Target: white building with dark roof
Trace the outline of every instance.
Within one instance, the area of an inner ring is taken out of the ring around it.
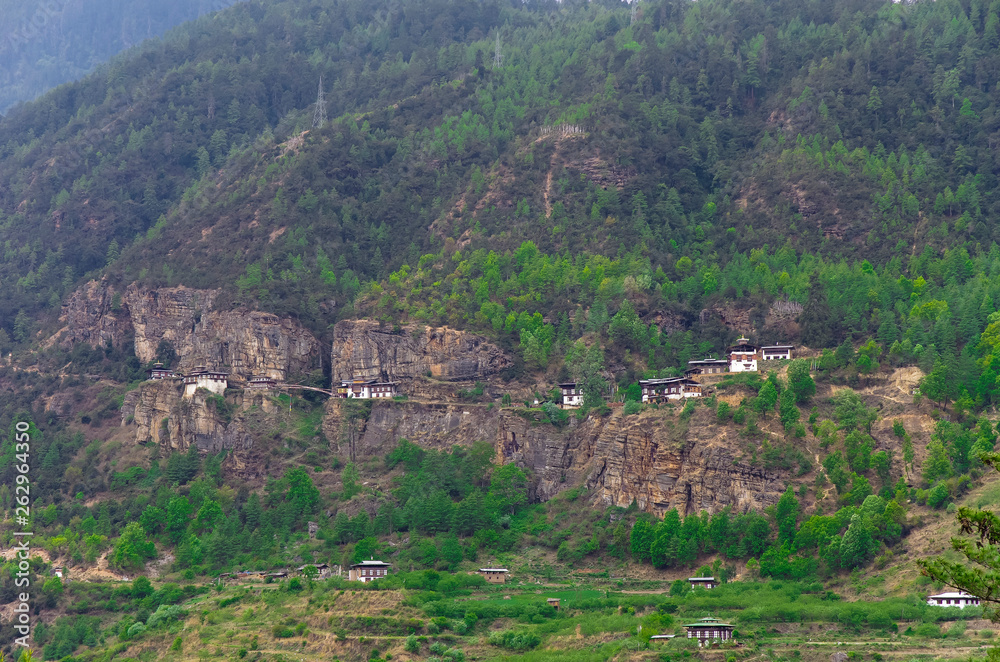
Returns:
[[[228,385],[228,373],[219,370],[209,369],[204,366],[196,366],[193,372],[183,376],[184,390],[183,397],[188,398],[193,397],[195,393],[199,388],[203,388],[217,395],[223,395]]]
[[[350,566],[349,573],[349,581],[360,581],[364,583],[370,582],[388,575],[390,564],[372,559],[373,560],[365,560]]]
[[[927,604],[932,606],[955,607],[962,609],[973,606],[979,606],[981,602],[979,598],[964,592],[946,592],[928,596]]]
[[[382,381],[373,379],[355,378],[350,380],[342,380],[337,390],[338,397],[352,399],[370,399],[393,398],[397,393],[398,382]]]
[[[702,388],[700,383],[690,378],[662,378],[658,379],[639,380],[639,384],[642,391],[642,403],[702,396]]]

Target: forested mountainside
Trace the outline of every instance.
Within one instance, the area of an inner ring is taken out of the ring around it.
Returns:
[[[294,314],[319,333],[337,319],[369,311],[486,330],[527,346],[538,337],[541,363],[564,354],[586,316],[591,328],[602,328],[627,300],[645,325],[655,310],[658,333],[634,340],[642,369],[665,369],[693,351],[720,350],[735,332],[718,321],[749,315],[761,330],[774,302],[808,308],[799,323],[768,329],[768,334],[823,347],[876,334],[885,352],[900,339],[899,355],[931,366],[942,353],[970,390],[975,377],[968,355],[994,306],[995,230],[987,221],[997,208],[995,165],[997,7],[983,3],[713,2],[624,5],[609,4],[345,3],[306,2],[242,3],[21,109],[0,123],[0,226],[4,241],[2,327],[19,344],[54,315],[81,279],[105,272],[124,283],[225,288],[225,301]],[[312,130],[319,78],[325,81],[327,124]]]
[[[19,430],[31,439],[36,645],[45,659],[107,660],[462,659],[670,660],[697,652],[655,651],[649,638],[712,610],[739,627],[738,659],[828,660],[830,644],[851,640],[852,652],[916,657],[975,647],[984,611],[932,608],[922,594],[944,586],[918,577],[913,560],[938,553],[954,530],[951,510],[995,503],[998,484],[984,479],[999,434],[994,407],[1000,396],[1000,259],[996,165],[1000,3],[710,0],[621,4],[281,0],[239,3],[120,56],[82,81],[62,86],[0,119],[0,421],[9,431],[0,447],[2,536],[12,537]],[[741,334],[757,343],[794,344],[794,360],[760,360],[758,372],[700,375],[698,398],[648,401],[637,380],[681,374],[690,359],[719,354]],[[392,576],[365,586],[317,573],[375,557],[392,564]],[[351,378],[391,381],[394,397],[360,400],[329,397]],[[706,596],[680,580],[694,573],[739,580]],[[513,585],[491,588],[472,573],[483,565],[509,567]],[[15,565],[0,564],[0,603],[15,600]],[[582,407],[562,409],[559,383],[574,379],[582,392]],[[575,583],[558,612],[536,592]]]
[[[172,27],[233,4],[234,0],[178,0],[166,3],[143,0],[118,0],[114,1],[76,0],[49,2],[34,0],[3,0],[0,4],[0,112],[4,113],[17,103],[31,100],[57,85],[80,78],[119,52],[161,35]]]

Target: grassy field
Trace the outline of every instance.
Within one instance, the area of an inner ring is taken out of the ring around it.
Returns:
[[[993,640],[994,628],[980,618],[979,610],[929,608],[918,595],[848,601],[817,583],[771,582],[735,582],[709,591],[698,589],[671,596],[668,584],[619,587],[617,582],[601,580],[579,585],[540,585],[472,586],[444,592],[350,584],[337,578],[323,581],[293,580],[212,588],[181,603],[178,615],[137,632],[107,623],[94,646],[79,648],[72,661],[188,661],[193,660],[314,661],[425,660],[445,662],[480,660],[592,662],[614,660],[827,660],[838,650],[862,660],[906,660],[963,659],[981,657]],[[736,625],[736,643],[704,650],[684,638],[682,624],[711,614]],[[392,583],[420,583],[422,573],[407,573]],[[679,634],[665,643],[649,641],[653,634]],[[548,597],[561,600],[558,611],[547,603]]]

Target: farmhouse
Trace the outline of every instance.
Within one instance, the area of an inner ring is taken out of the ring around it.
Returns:
[[[380,561],[372,560],[366,560],[350,566],[349,575],[348,579],[351,581],[359,581],[366,583],[387,576],[391,564]]]
[[[297,571],[301,574],[305,574],[307,568],[315,568],[316,572],[316,577],[319,579],[325,579],[332,576],[332,570],[328,564],[322,563],[317,564],[313,563],[314,564],[306,564],[297,568]]]
[[[687,632],[687,638],[693,638],[697,639],[699,643],[699,647],[713,643],[731,640],[734,626],[723,622],[719,619],[712,617],[707,617],[693,623],[683,625]]]
[[[482,568],[478,571],[485,578],[488,583],[501,584],[505,583],[508,573],[508,569],[504,568]]]
[[[203,366],[196,366],[193,372],[183,376],[184,392],[183,397],[188,398],[192,397],[199,388],[204,388],[217,395],[223,395],[228,385],[228,374],[224,372],[216,370],[210,370]]]
[[[706,589],[710,589],[718,585],[714,577],[709,576],[707,577],[691,577],[687,580],[691,583],[691,588],[701,587]]]
[[[728,372],[729,368],[729,362],[724,359],[720,359],[708,358],[710,359],[692,360],[688,362],[688,368],[684,374],[690,376],[702,374],[719,374]]]
[[[927,604],[933,606],[941,606],[956,607],[963,609],[968,606],[980,606],[980,599],[964,592],[947,592],[939,594],[927,596]]]
[[[652,402],[670,399],[678,399],[702,396],[701,383],[689,378],[664,378],[660,379],[639,380],[639,384],[642,391],[642,402]]]

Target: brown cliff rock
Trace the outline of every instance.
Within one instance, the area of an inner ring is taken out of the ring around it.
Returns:
[[[634,499],[642,510],[661,514],[674,507],[683,515],[704,510],[712,513],[730,505],[738,512],[762,508],[777,502],[785,488],[779,474],[738,462],[733,449],[739,447],[734,430],[711,425],[709,410],[698,409],[688,425],[672,415],[654,411],[646,411],[639,415],[610,420],[598,439],[595,450],[595,470],[587,479],[588,488],[596,490],[599,500],[607,505],[628,506]]]
[[[606,417],[591,416],[581,422],[572,417],[565,429],[538,422],[530,412],[479,405],[427,404],[412,402],[374,402],[368,415],[357,404],[331,399],[323,425],[324,434],[341,455],[353,460],[386,455],[402,437],[427,448],[448,449],[455,445],[469,445],[477,441],[489,441],[496,450],[497,461],[517,463],[532,473],[532,497],[545,501],[567,488],[584,484],[600,504],[627,507],[634,499],[643,510],[659,514],[676,507],[682,515],[703,510],[714,512],[731,505],[737,511],[760,509],[777,502],[785,487],[781,474],[735,461],[738,444],[735,430],[711,425],[711,411],[698,408],[689,425],[671,411],[663,409],[625,417],[619,408]]]
[[[134,338],[135,355],[143,362],[154,360],[160,341],[169,341],[181,360],[173,368],[183,371],[200,364],[227,369],[237,381],[256,374],[265,374],[279,380],[320,367],[321,354],[319,341],[295,321],[260,311],[212,311],[218,291],[193,289],[184,287],[147,289],[132,284],[120,295],[107,283],[91,281],[71,296],[63,311],[62,344],[67,347],[83,342],[95,347],[110,342],[118,347]]]
[[[225,399],[227,411],[219,411],[216,399],[201,389],[190,399],[182,399],[182,383],[178,380],[157,380],[143,383],[136,389],[126,394],[122,409],[122,426],[134,428],[133,438],[137,443],[161,445],[168,452],[173,450],[184,451],[193,444],[202,450],[214,453],[224,449],[233,450],[249,450],[253,445],[253,438],[250,432],[249,418],[254,418],[258,412],[269,413],[274,409],[266,393],[252,392],[229,394]]]
[[[445,381],[475,380],[495,375],[514,363],[501,349],[481,336],[444,327],[433,328],[407,324],[396,331],[370,320],[344,321],[336,323],[332,351],[332,375],[334,382],[355,377],[377,378],[382,377],[398,381],[404,381],[426,376]]]
[[[61,345],[68,349],[80,342],[94,347],[100,347],[110,343],[115,346],[120,346],[134,333],[131,317],[120,292],[102,282],[91,280],[71,294],[62,310],[60,320],[63,324]]]

